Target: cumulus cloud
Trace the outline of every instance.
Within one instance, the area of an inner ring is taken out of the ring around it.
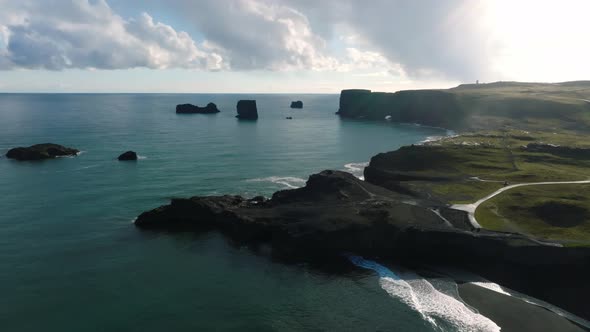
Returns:
[[[484,10],[484,0],[434,0],[418,1],[396,0],[373,0],[369,3],[353,0],[238,0],[230,2],[203,0],[197,2],[184,0],[170,0],[181,8],[187,19],[211,41],[224,50],[224,55],[235,69],[276,69],[297,68],[344,71],[352,69],[357,64],[351,60],[350,48],[365,52],[362,61],[366,61],[367,55],[373,54],[374,63],[382,64],[385,70],[414,77],[435,76],[456,79],[469,79],[486,74],[493,46],[486,37],[486,27],[478,21],[478,14]],[[345,44],[335,51],[330,47],[334,40]],[[359,68],[367,67],[366,63],[357,63]]]
[[[174,30],[171,26],[155,21],[146,12],[134,19],[125,19],[115,13],[104,0],[90,2],[86,0],[58,1],[0,1],[0,6],[5,9],[0,16],[0,33],[4,46],[0,51],[0,64],[4,69],[17,67],[26,68],[41,68],[55,70],[67,68],[82,68],[115,69],[142,67],[157,69],[175,67],[217,69],[223,69],[226,65],[220,55],[214,52],[207,52],[198,48],[195,42],[187,33]]]
[[[263,70],[280,71],[301,70],[343,72],[365,75],[417,80],[431,79],[468,81],[504,78],[499,72],[522,73],[522,77],[535,77],[530,73],[545,73],[553,67],[553,74],[568,72],[567,77],[575,76],[590,50],[582,41],[590,29],[583,16],[590,8],[586,0],[564,0],[563,4],[548,0],[523,0],[516,2],[509,0],[373,0],[369,2],[354,0],[166,0],[111,0],[115,8],[125,8],[134,15],[125,18],[104,0],[0,0],[0,69],[25,68],[61,69],[70,68],[121,69],[140,67],[157,69],[174,68],[193,68],[207,70]],[[170,22],[161,22],[154,17],[163,6]],[[557,63],[565,52],[572,61]],[[179,25],[189,32],[179,31]]]
[[[204,34],[209,43],[216,45],[216,47],[230,63],[232,68],[236,70],[265,69],[274,70],[305,69],[320,70],[336,66],[337,60],[326,53],[326,41],[314,33],[306,16],[296,9],[277,2],[254,0],[217,1],[205,0],[196,2],[188,1],[176,1],[171,2],[183,9],[180,11],[185,14],[185,19],[194,24],[197,29]]]
[[[355,0],[326,0],[322,1],[302,0],[283,0],[291,6],[299,9],[310,18],[313,27],[322,32],[328,38],[333,38],[335,33],[345,42],[355,44],[355,47],[379,53],[392,64],[401,65],[407,75],[418,78],[425,76],[436,76],[454,79],[471,79],[480,75],[485,75],[490,59],[493,55],[495,45],[488,39],[489,29],[481,19],[487,5],[485,0],[432,0],[418,1],[396,0],[373,0],[369,3]]]

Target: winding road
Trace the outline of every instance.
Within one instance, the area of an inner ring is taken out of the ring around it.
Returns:
[[[464,211],[468,213],[469,220],[474,228],[482,228],[475,218],[475,212],[478,206],[490,199],[498,195],[503,192],[507,191],[514,188],[527,186],[542,185],[570,184],[590,184],[590,180],[584,180],[580,181],[571,181],[549,182],[522,183],[519,184],[509,185],[499,189],[493,193],[479,200],[474,203],[468,204],[455,204],[450,207],[452,209]],[[487,181],[481,179],[477,178],[477,180],[482,181]]]

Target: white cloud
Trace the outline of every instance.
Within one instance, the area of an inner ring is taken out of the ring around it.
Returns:
[[[7,24],[2,24],[0,31],[5,45],[4,51],[0,55],[0,64],[5,68],[40,68],[56,70],[71,68],[121,69],[127,68],[142,67],[158,69],[176,67],[218,70],[227,67],[219,54],[200,50],[193,39],[186,32],[178,32],[168,25],[154,21],[150,15],[143,13],[136,19],[125,19],[115,13],[104,0],[89,2],[85,0],[74,0],[70,2],[22,1],[18,5],[6,3],[11,16],[5,15]]]
[[[150,68],[154,69],[187,68],[214,71],[304,71],[344,73],[361,77],[384,77],[400,81],[488,81],[502,79],[566,80],[590,75],[586,60],[590,55],[590,48],[584,39],[590,32],[585,16],[590,8],[587,0],[565,0],[559,3],[549,0],[425,0],[419,1],[397,0],[373,0],[369,3],[355,0],[198,0],[169,0],[159,5],[166,8],[166,16],[171,22],[158,22],[147,10],[156,0],[118,0],[116,8],[133,8],[139,11],[130,18],[121,16],[103,0],[0,0],[0,69],[24,68],[57,70],[66,68],[105,69]],[[178,25],[182,26],[190,32],[178,31]]]

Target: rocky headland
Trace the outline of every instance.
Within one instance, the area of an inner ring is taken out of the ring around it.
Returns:
[[[79,152],[79,150],[52,143],[45,143],[43,144],[38,144],[27,147],[19,147],[11,149],[6,153],[6,157],[10,159],[15,159],[21,161],[32,161],[37,160],[52,159],[57,157],[68,156],[76,156]]]
[[[342,90],[340,98],[339,115],[343,118],[378,120],[387,119],[394,122],[413,123],[450,129],[458,131],[499,129],[507,125],[529,130],[545,130],[549,127],[577,131],[585,131],[590,125],[590,120],[586,115],[590,110],[590,103],[585,101],[590,94],[590,85],[587,80],[578,82],[550,83],[498,82],[486,84],[463,84],[450,89],[406,90],[393,93],[374,92],[360,89]]]
[[[364,256],[414,266],[432,265],[457,267],[471,271],[506,286],[551,302],[584,317],[590,317],[590,312],[581,293],[590,274],[590,250],[583,248],[568,248],[540,242],[523,235],[470,229],[464,221],[466,216],[459,211],[444,214],[447,218],[441,218],[441,212],[449,208],[438,203],[396,192],[358,179],[349,173],[328,170],[310,176],[304,188],[278,191],[269,200],[261,197],[250,199],[239,196],[210,196],[172,199],[171,203],[141,214],[134,223],[138,228],[156,230],[205,232],[215,230],[221,232],[236,242],[250,246],[270,245],[273,256],[289,261],[298,260],[330,262],[337,259],[344,253],[353,253]],[[551,291],[547,290],[547,284],[551,284]]]

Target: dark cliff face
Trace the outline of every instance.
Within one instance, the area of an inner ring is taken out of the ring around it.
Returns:
[[[369,113],[368,110],[372,102],[371,99],[371,90],[354,89],[349,90],[342,90],[340,97],[338,114],[343,117],[356,118],[366,117]]]
[[[237,114],[236,118],[243,119],[254,120],[258,119],[257,107],[256,102],[255,100],[240,100],[237,104]]]
[[[36,160],[51,159],[62,156],[76,156],[79,150],[51,143],[45,143],[41,144],[33,145],[29,147],[20,147],[14,148],[10,150],[6,153],[6,157],[10,159],[15,159],[21,161],[31,161]]]
[[[195,105],[189,104],[180,104],[176,106],[176,113],[181,114],[212,114],[221,112],[217,108],[216,104],[212,103],[208,103],[206,107],[200,107]]]
[[[187,229],[197,231],[217,229],[239,242],[264,242],[271,243],[276,254],[290,258],[303,257],[314,259],[337,256],[346,251],[353,251],[360,254],[373,255],[387,254],[394,244],[392,240],[399,231],[410,225],[437,229],[448,227],[439,217],[426,208],[404,202],[408,197],[391,192],[385,189],[362,181],[348,173],[336,171],[326,171],[310,176],[306,187],[276,192],[270,200],[248,200],[239,196],[196,197],[172,200],[171,204],[146,212],[139,216],[135,223],[137,227],[153,229]]]
[[[465,121],[466,114],[453,93],[440,90],[427,90],[401,91],[394,93],[381,93],[368,90],[342,90],[340,98],[340,110],[336,113],[345,118],[361,118],[375,120],[382,120],[387,117],[390,121],[405,123],[417,123],[425,125],[457,129],[462,127]]]

